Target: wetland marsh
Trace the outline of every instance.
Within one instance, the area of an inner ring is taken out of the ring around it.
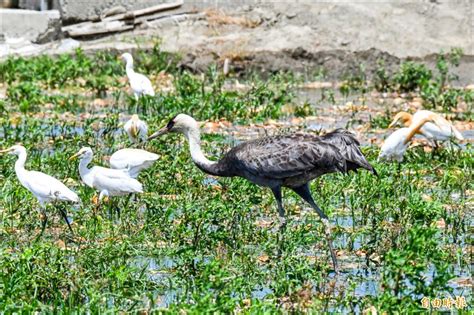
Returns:
[[[381,72],[372,82],[362,76],[342,78],[339,82],[325,83],[324,73],[310,74],[276,73],[266,78],[251,74],[243,78],[224,77],[216,65],[204,73],[191,73],[178,67],[178,57],[162,52],[157,45],[153,50],[136,54],[136,67],[151,78],[157,95],[136,100],[129,91],[124,65],[112,54],[104,52],[89,56],[78,50],[75,54],[56,57],[12,58],[0,63],[0,149],[21,142],[28,150],[27,168],[42,171],[63,181],[81,197],[82,204],[78,206],[63,205],[71,218],[75,236],[71,235],[56,209],[49,207],[50,220],[43,236],[36,241],[41,225],[37,201],[17,180],[13,167],[15,158],[4,154],[0,158],[0,311],[5,312],[77,312],[160,311],[173,313],[230,312],[256,313],[273,312],[361,312],[374,309],[401,313],[424,310],[421,298],[464,297],[467,304],[460,312],[472,311],[473,156],[472,139],[474,91],[457,86],[444,66],[456,52],[439,61],[439,73],[429,73],[419,64],[404,65],[394,75]],[[319,133],[342,127],[353,131],[363,144],[363,152],[380,175],[376,177],[364,172],[326,175],[311,183],[313,196],[332,221],[336,251],[342,268],[338,275],[333,272],[324,237],[324,229],[317,215],[291,191],[284,191],[288,222],[284,238],[278,238],[278,211],[271,192],[239,178],[225,179],[207,176],[194,165],[182,136],[168,135],[152,142],[137,145],[131,143],[121,126],[134,112],[147,122],[151,131],[156,131],[177,113],[189,113],[202,122],[203,147],[210,159],[216,159],[238,142],[261,135],[300,131]],[[107,204],[97,209],[92,203],[95,191],[81,183],[77,163],[67,160],[83,146],[91,146],[95,152],[94,164],[107,165],[108,157],[118,149],[135,146],[159,154],[161,159],[139,176],[145,191],[128,204],[125,198],[116,198],[122,211],[120,216]],[[387,127],[396,111],[429,108],[445,113],[463,133],[466,139],[459,147],[446,145],[435,151],[418,137],[401,165],[377,162],[380,143],[391,132]]]

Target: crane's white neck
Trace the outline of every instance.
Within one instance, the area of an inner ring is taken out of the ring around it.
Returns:
[[[25,166],[24,168],[27,157],[27,155],[26,151],[22,151],[18,156],[18,158],[16,162],[15,163],[15,171],[18,177],[20,177],[20,175],[25,173],[26,171]]]
[[[189,143],[190,150],[191,156],[195,164],[202,170],[213,175],[217,175],[213,167],[216,163],[215,161],[211,161],[205,157],[203,153],[201,148],[200,137],[200,132],[198,128],[189,128],[183,132]]]

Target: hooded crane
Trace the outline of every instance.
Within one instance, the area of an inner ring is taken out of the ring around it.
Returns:
[[[189,143],[192,158],[197,167],[206,173],[216,176],[231,177],[237,176],[242,177],[260,186],[269,187],[272,191],[277,202],[282,230],[286,225],[285,212],[282,202],[281,188],[286,187],[292,189],[316,211],[325,225],[328,244],[335,270],[337,270],[337,262],[330,235],[330,226],[327,215],[317,206],[312,197],[309,186],[310,181],[326,173],[355,171],[359,168],[364,168],[376,175],[375,169],[368,162],[359,149],[359,143],[350,132],[340,129],[322,136],[306,134],[280,135],[267,137],[242,143],[229,150],[219,161],[210,161],[203,154],[200,144],[200,131],[197,122],[191,116],[180,114],[170,120],[166,126],[150,136],[149,140],[157,137],[168,132],[178,132],[184,134]]]
[[[395,116],[393,120],[389,126],[391,128],[400,122],[406,127],[417,124],[424,119],[436,119],[437,123],[427,122],[416,132],[421,134],[430,141],[434,142],[434,146],[437,147],[438,146],[436,141],[446,141],[455,138],[460,141],[464,139],[461,133],[448,121],[440,115],[430,111],[426,110],[421,110],[412,115],[406,112],[400,112]]]
[[[151,82],[145,75],[135,72],[133,68],[133,56],[129,53],[125,53],[121,55],[122,59],[126,62],[126,73],[129,80],[130,85],[134,93],[136,100],[142,95],[146,95],[153,96],[155,95]]]
[[[75,203],[79,203],[80,201],[78,195],[67,187],[61,182],[55,178],[42,172],[34,171],[29,171],[25,169],[25,164],[27,157],[26,149],[20,145],[15,145],[7,149],[0,151],[0,153],[6,153],[16,155],[18,159],[15,164],[15,171],[18,179],[22,185],[27,189],[36,197],[40,204],[43,217],[42,228],[41,232],[39,236],[43,235],[47,222],[47,216],[45,210],[47,203],[58,201],[67,201]],[[61,215],[66,222],[72,234],[73,232],[72,227],[71,227],[66,213],[63,209],[59,209]]]

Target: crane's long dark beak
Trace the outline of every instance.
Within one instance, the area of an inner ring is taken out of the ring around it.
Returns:
[[[148,141],[156,138],[160,136],[169,132],[168,128],[166,127],[168,126],[166,126],[162,128],[148,137]]]

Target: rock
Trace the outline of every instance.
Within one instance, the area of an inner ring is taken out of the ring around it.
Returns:
[[[139,1],[131,0],[110,0],[106,1],[88,0],[62,0],[61,2],[60,9],[61,17],[65,25],[91,20],[98,20],[102,17],[113,14],[120,11],[129,11],[142,9],[163,3],[174,2],[167,0],[143,0]]]
[[[65,53],[71,52],[80,47],[80,45],[81,45],[79,41],[70,38],[62,40],[58,48],[57,48],[56,52],[60,54]]]
[[[393,101],[394,105],[398,105],[397,106],[402,104],[405,100],[399,97],[395,98]]]

